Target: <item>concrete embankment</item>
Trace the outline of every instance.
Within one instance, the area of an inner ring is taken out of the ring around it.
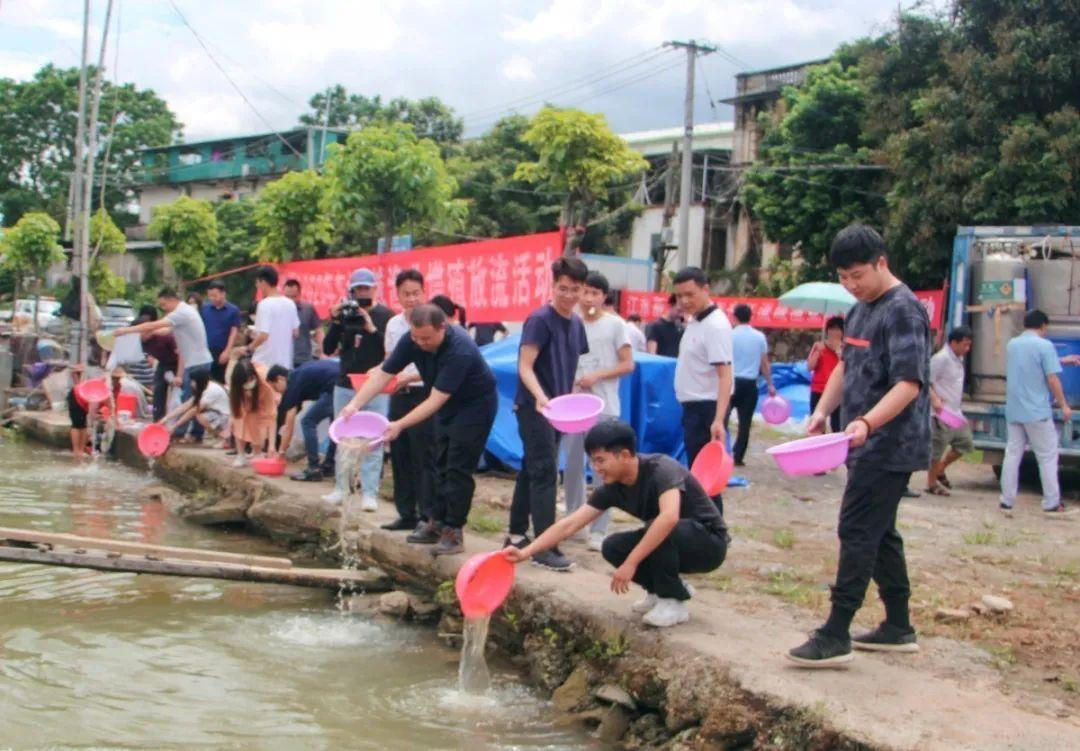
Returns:
[[[604,572],[584,569],[560,575],[522,565],[512,596],[492,624],[492,636],[571,717],[600,727],[606,738],[618,738],[630,748],[909,749],[1070,749],[1080,747],[1080,727],[1073,718],[1056,718],[1023,710],[993,686],[963,676],[941,675],[921,655],[897,657],[861,655],[849,671],[800,672],[787,666],[782,652],[805,637],[795,625],[740,612],[723,592],[701,592],[693,600],[689,624],[662,632],[646,629],[629,612],[630,598],[613,595]],[[320,500],[327,487],[256,476],[250,470],[230,468],[219,451],[175,447],[156,463],[153,471],[184,495],[170,502],[170,509],[193,522],[208,524],[242,523],[290,547],[322,551],[337,540],[341,510]],[[353,515],[344,542],[365,560],[389,572],[401,586],[431,595],[445,607],[439,631],[459,630],[461,621],[452,610],[452,580],[465,555],[435,560],[425,548],[406,544],[402,534],[382,531],[377,525],[392,518],[392,505],[383,503],[380,512]],[[49,413],[25,413],[17,421],[31,437],[60,447],[69,445],[65,416]],[[119,460],[144,467],[131,434],[116,436]],[[498,541],[468,535],[468,553],[494,550]],[[735,539],[730,556],[746,555]]]

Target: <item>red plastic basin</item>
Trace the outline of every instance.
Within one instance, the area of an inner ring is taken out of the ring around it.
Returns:
[[[734,471],[734,461],[732,456],[727,452],[723,443],[719,441],[710,441],[698,454],[691,468],[691,473],[701,484],[708,495],[713,496],[720,494],[726,487]]]
[[[277,457],[260,457],[251,460],[251,465],[254,471],[258,474],[269,476],[281,476],[285,471],[287,464],[285,460]]]
[[[465,618],[477,618],[491,615],[505,600],[513,585],[515,574],[515,567],[500,551],[475,555],[469,558],[459,571],[455,583],[455,589]]]
[[[349,379],[353,389],[358,390],[362,387],[369,377],[367,373],[361,374],[349,374]],[[381,393],[391,394],[396,391],[398,377],[394,376],[383,389]]]
[[[77,402],[85,409],[92,403],[100,403],[108,400],[110,394],[109,387],[104,378],[100,378],[83,381],[75,387],[75,391]]]
[[[164,426],[154,423],[146,426],[139,432],[137,442],[140,452],[145,456],[151,458],[157,457],[165,453],[170,443],[170,433]]]

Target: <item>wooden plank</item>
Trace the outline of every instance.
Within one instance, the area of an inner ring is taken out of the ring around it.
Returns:
[[[157,560],[115,553],[101,554],[88,552],[45,550],[0,545],[0,560],[112,571],[285,584],[333,589],[342,588],[367,592],[390,591],[391,583],[386,574],[376,569],[363,570],[294,568],[290,569],[271,568],[224,563],[216,563],[174,560]]]
[[[125,541],[80,536],[69,534],[43,532],[23,529],[0,527],[0,540],[6,539],[55,545],[69,548],[103,550],[131,554],[142,554],[162,558],[227,563],[286,569],[292,567],[292,560],[283,557],[237,554],[233,553],[156,545]]]

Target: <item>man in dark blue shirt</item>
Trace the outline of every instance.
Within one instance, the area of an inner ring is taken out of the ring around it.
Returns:
[[[827,621],[804,644],[789,651],[788,658],[803,667],[832,667],[852,661],[851,647],[876,651],[913,652],[919,649],[908,611],[910,588],[902,540],[896,525],[898,506],[912,472],[925,469],[930,457],[929,364],[931,340],[928,316],[922,304],[889,269],[884,241],[874,229],[854,223],[838,233],[831,246],[830,261],[838,270],[841,283],[858,301],[846,318],[842,360],[833,371],[807,427],[810,434],[824,432],[830,413],[840,405],[850,444],[847,479],[839,515],[840,554],[835,584],[831,588],[831,609]],[[850,625],[873,578],[885,608],[886,618],[875,630],[851,638]]]
[[[413,309],[409,316],[410,335],[400,339],[392,353],[378,368],[369,371],[369,378],[341,413],[343,417],[351,416],[378,395],[394,376],[411,364],[416,366],[424,384],[431,388],[428,397],[408,413],[390,423],[384,438],[392,442],[404,431],[435,415],[437,471],[436,490],[428,521],[406,539],[410,542],[435,545],[433,555],[447,555],[463,552],[463,529],[470,511],[475,487],[473,476],[494,421],[498,403],[495,378],[475,343],[463,329],[450,323],[441,309],[425,303]]]
[[[200,310],[207,336],[207,345],[212,357],[211,370],[211,377],[224,385],[226,367],[229,361],[229,354],[241,326],[241,316],[238,307],[226,300],[225,284],[218,279],[210,282],[207,292],[207,301],[201,305]]]
[[[581,319],[575,312],[589,270],[580,259],[561,257],[552,264],[553,286],[552,302],[533,312],[527,319],[522,330],[518,366],[519,381],[514,406],[523,447],[522,467],[517,476],[510,514],[508,544],[523,547],[529,543],[528,532],[531,517],[534,535],[539,536],[555,522],[559,434],[541,412],[553,398],[572,393],[579,356],[588,352],[586,332]],[[533,560],[536,565],[562,572],[570,571],[574,564],[555,547],[537,553]]]
[[[300,420],[308,464],[304,471],[292,475],[291,479],[301,481],[314,481],[334,476],[334,444],[331,442],[324,461],[320,466],[318,428],[320,422],[333,418],[333,390],[339,376],[339,363],[333,359],[321,359],[307,362],[291,372],[277,364],[268,371],[267,381],[282,396],[278,409],[278,427],[286,427],[282,436],[281,453],[287,451],[292,439],[297,415],[304,402],[314,402]]]

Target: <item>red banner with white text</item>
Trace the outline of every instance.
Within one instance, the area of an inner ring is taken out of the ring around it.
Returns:
[[[329,308],[346,297],[350,275],[359,268],[369,268],[379,281],[379,301],[399,311],[394,280],[403,269],[416,268],[424,275],[428,298],[443,294],[465,308],[469,321],[488,322],[523,321],[532,310],[549,301],[551,290],[550,265],[562,252],[561,232],[551,232],[375,255],[281,263],[276,265],[283,280],[296,278],[301,284],[302,298],[312,303],[321,316],[327,316]]]
[[[776,298],[750,297],[714,297],[714,302],[724,310],[733,321],[733,308],[739,304],[748,304],[753,311],[752,324],[758,328],[821,329],[826,319],[823,315],[791,309],[780,304]],[[634,313],[641,315],[644,320],[650,321],[661,316],[667,309],[668,294],[648,292],[624,291],[621,295],[621,312],[624,317]],[[932,329],[940,331],[944,307],[945,290],[923,290],[913,292],[927,309]]]

